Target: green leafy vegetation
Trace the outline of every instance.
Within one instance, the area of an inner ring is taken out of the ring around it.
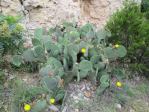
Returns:
[[[19,17],[8,16],[0,15],[0,36],[1,34],[0,41],[0,46],[2,55],[7,54],[11,54],[18,53],[20,52],[21,44],[23,43],[22,40],[22,35],[23,27],[19,22],[18,24],[19,18]]]
[[[149,51],[148,53],[149,46],[148,35],[149,21],[145,19],[145,17],[143,13],[142,13],[140,9],[140,5],[134,2],[130,1],[126,1],[124,4],[124,7],[116,12],[110,19],[107,23],[106,28],[111,31],[111,37],[107,40],[109,40],[109,42],[122,44],[126,47],[127,51],[128,51],[127,56],[125,59],[131,66],[133,68],[136,70],[140,71],[142,73],[149,72],[148,67],[147,62],[148,64]],[[144,2],[142,2],[144,5],[143,5],[142,9],[143,11],[147,10],[147,0],[146,3],[144,0]]]
[[[141,3],[141,10],[142,12],[146,12],[149,11],[149,1],[147,0],[142,0]]]
[[[11,64],[10,59],[8,57],[12,58],[11,57],[12,55],[16,55],[21,53],[23,50],[23,42],[22,33],[24,29],[22,24],[19,23],[20,17],[9,16],[5,16],[1,14],[0,15],[0,63],[1,61],[0,65],[1,67],[8,66]],[[17,62],[15,64],[17,67],[19,63]]]

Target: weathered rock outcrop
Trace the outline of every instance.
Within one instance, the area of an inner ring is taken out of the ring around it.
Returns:
[[[104,25],[111,14],[119,8],[120,8],[122,4],[122,0],[80,0],[81,16],[82,19],[81,20],[85,22],[88,21],[89,21],[95,24],[100,27]]]
[[[24,23],[28,29],[33,30],[37,27],[48,27],[60,23],[65,20],[71,21],[73,20],[77,21],[81,24],[83,24],[88,21],[93,23],[100,27],[104,25],[106,22],[106,21],[113,12],[120,7],[121,7],[122,1],[123,0],[1,0],[1,10],[4,14],[19,15],[17,14],[23,15],[24,19]]]

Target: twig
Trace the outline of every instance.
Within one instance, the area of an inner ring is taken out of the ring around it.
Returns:
[[[67,93],[67,92],[66,90],[64,98],[62,102],[62,105],[60,109],[60,112],[62,112],[62,111],[64,107],[64,103],[66,99]]]

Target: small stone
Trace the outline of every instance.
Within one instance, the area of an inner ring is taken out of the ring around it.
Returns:
[[[96,89],[96,86],[94,86],[90,89],[93,91],[97,90]]]
[[[73,98],[73,94],[70,94],[70,97]]]
[[[15,78],[15,76],[13,75],[9,75],[9,80],[11,80]]]
[[[29,79],[26,78],[22,79],[23,81],[27,82],[27,80]]]
[[[79,109],[75,109],[75,112],[79,112]]]
[[[90,91],[90,89],[87,85],[86,89],[89,91]]]
[[[60,111],[59,110],[56,106],[52,105],[48,108],[52,111],[56,112]]]
[[[75,100],[76,100],[80,99],[76,96],[73,96],[74,101]]]
[[[140,77],[136,77],[136,81],[140,81]]]
[[[81,91],[84,91],[85,90],[85,86],[84,84],[81,88]]]
[[[136,111],[132,109],[131,108],[129,112],[134,112]]]
[[[116,108],[120,110],[121,110],[122,107],[121,104],[116,104]]]
[[[76,104],[80,102],[77,100],[74,101]]]

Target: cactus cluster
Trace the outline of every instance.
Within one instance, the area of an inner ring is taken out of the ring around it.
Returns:
[[[50,93],[55,91],[55,88],[60,89],[63,87],[58,83],[62,80],[64,80],[64,85],[71,80],[76,77],[78,81],[89,76],[93,78],[95,82],[99,82],[100,86],[98,87],[103,89],[103,90],[109,86],[110,78],[110,77],[107,72],[109,61],[118,59],[119,58],[124,57],[126,54],[126,50],[124,46],[120,45],[116,46],[112,45],[108,45],[106,42],[108,37],[110,36],[110,32],[105,30],[97,30],[97,28],[92,24],[88,23],[85,25],[81,27],[79,27],[75,24],[71,23],[67,23],[65,22],[59,26],[53,27],[55,28],[50,28],[48,32],[47,32],[41,28],[36,29],[35,32],[34,37],[32,40],[33,46],[32,48],[28,48],[23,54],[23,58],[25,61],[42,63],[42,66],[39,72],[42,79],[41,80],[43,86],[44,84],[44,87],[48,88],[49,92]],[[16,62],[17,66],[20,63]]]

